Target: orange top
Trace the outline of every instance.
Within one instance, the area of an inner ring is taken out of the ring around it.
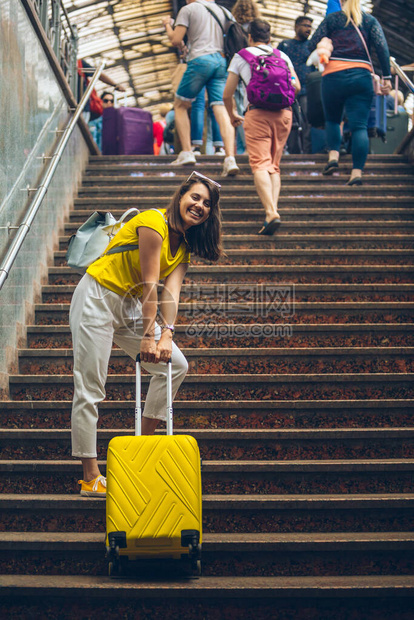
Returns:
[[[363,62],[359,62],[336,60],[331,60],[327,65],[322,75],[324,76],[332,73],[355,68],[362,68],[367,70],[371,72],[371,68],[369,64]]]

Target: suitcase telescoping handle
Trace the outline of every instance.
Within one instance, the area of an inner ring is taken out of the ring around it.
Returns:
[[[136,395],[135,418],[135,435],[142,435],[141,420],[142,415],[141,400],[141,368],[140,353],[136,357]],[[172,397],[172,369],[171,358],[167,363],[167,400],[166,415],[167,435],[173,435],[173,420]]]

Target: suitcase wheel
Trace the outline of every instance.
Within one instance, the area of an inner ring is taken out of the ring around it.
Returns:
[[[195,560],[197,559],[201,559],[202,544],[198,543],[192,543],[188,545],[190,558]]]
[[[121,575],[122,573],[121,561],[119,551],[119,546],[112,545],[110,548],[107,548],[107,557],[109,558],[108,569],[108,575],[111,577],[116,577]]]
[[[120,562],[119,559],[113,559],[109,562],[108,567],[108,575],[111,577],[115,577],[120,575],[122,571],[121,570]]]
[[[113,578],[117,577],[122,576],[124,571],[123,570],[120,560],[114,560],[109,562],[108,567],[108,575]]]
[[[201,544],[189,544],[189,556],[191,564],[191,571],[193,576],[197,577],[201,576],[201,552],[202,548]]]
[[[197,578],[201,576],[202,572],[201,560],[192,560],[190,563],[189,567],[186,572],[189,577]]]

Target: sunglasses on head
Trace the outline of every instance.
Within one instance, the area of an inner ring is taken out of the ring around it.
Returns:
[[[190,181],[191,179],[196,178],[203,179],[209,181],[219,189],[221,188],[221,185],[215,181],[204,175],[196,171],[193,171],[188,178],[187,177],[186,183]]]
[[[112,99],[108,99],[104,98],[103,101],[103,102],[108,103],[114,103],[114,100]]]

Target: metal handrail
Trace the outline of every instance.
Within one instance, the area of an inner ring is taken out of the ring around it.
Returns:
[[[66,19],[67,25],[70,31],[72,37],[75,38],[77,37],[77,33],[74,31],[73,27],[70,22],[69,17],[69,16],[65,7],[62,3],[61,5],[61,10]]]
[[[63,3],[63,0],[29,0],[31,9],[35,11],[39,18],[45,34],[51,45],[62,69],[70,84],[73,92],[76,98],[76,65],[78,38],[76,26],[73,26],[70,22],[68,13]]]
[[[71,119],[66,127],[58,144],[56,152],[51,156],[49,165],[47,169],[41,184],[36,188],[34,197],[27,211],[23,222],[19,225],[18,230],[5,257],[0,266],[0,290],[1,290],[7,278],[25,239],[37,214],[50,185],[52,179],[62,156],[64,150],[79,119],[93,89],[105,66],[106,62],[102,61],[92,77],[84,94]]]
[[[414,93],[414,84],[400,66],[396,62],[394,57],[391,57],[390,60],[391,67],[394,69],[397,75],[404,83],[411,92],[412,93]]]

